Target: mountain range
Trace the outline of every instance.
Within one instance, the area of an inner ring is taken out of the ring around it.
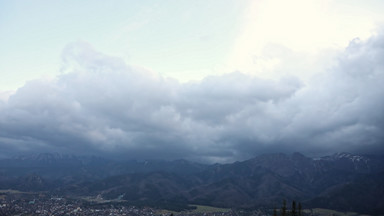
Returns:
[[[20,156],[0,160],[0,189],[13,189],[25,191],[49,191],[54,194],[65,196],[79,197],[92,196],[107,200],[125,200],[133,204],[141,204],[157,206],[181,206],[193,203],[220,207],[252,209],[263,207],[272,208],[279,208],[282,200],[295,200],[302,203],[305,208],[313,208],[317,207],[371,214],[384,214],[384,157],[375,155],[359,155],[347,153],[339,153],[318,158],[311,158],[299,153],[287,154],[271,154],[261,155],[248,160],[226,164],[203,164],[182,160],[171,161],[157,160],[142,160],[116,161],[99,157],[90,157],[45,153],[25,156]]]

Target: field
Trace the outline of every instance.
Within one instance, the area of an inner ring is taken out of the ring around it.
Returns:
[[[311,214],[315,216],[368,216],[366,215],[359,214],[355,212],[341,212],[329,209],[317,208],[314,209],[310,210],[311,209],[306,209],[305,208],[304,213],[309,214]]]
[[[197,205],[192,205],[190,206],[194,206],[197,208],[191,211],[193,213],[212,213],[216,212],[219,213],[226,212],[230,211],[230,209],[222,208],[213,207],[209,206]]]
[[[213,213],[225,213],[230,211],[230,209],[224,208],[219,208],[210,206],[198,205],[189,205],[192,207],[196,207],[196,209],[185,211],[179,212],[164,210],[159,211],[158,213],[163,214],[172,214],[176,216],[179,215],[187,215],[191,214],[192,215],[196,214]]]
[[[37,194],[37,192],[27,192],[15,190],[9,189],[5,190],[0,190],[0,194]]]

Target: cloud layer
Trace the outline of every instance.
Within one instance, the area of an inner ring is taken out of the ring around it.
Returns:
[[[206,161],[224,161],[248,158],[256,154],[267,152],[284,152],[301,151],[307,153],[326,153],[338,151],[367,152],[384,152],[384,35],[379,34],[366,41],[353,40],[345,51],[339,54],[336,65],[304,83],[298,77],[284,77],[279,80],[262,79],[236,72],[220,76],[210,76],[199,82],[182,84],[174,80],[165,78],[142,69],[128,66],[119,58],[108,56],[93,50],[88,44],[79,42],[68,45],[63,52],[63,74],[54,79],[32,80],[19,89],[6,100],[0,101],[0,144],[3,154],[50,151],[84,154],[99,154],[130,158],[161,158],[168,159],[183,158]]]

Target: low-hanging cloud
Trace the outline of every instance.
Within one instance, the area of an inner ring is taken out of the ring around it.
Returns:
[[[63,52],[63,73],[54,79],[41,79],[28,82],[7,99],[0,102],[0,146],[5,154],[25,152],[43,152],[52,151],[82,154],[100,154],[131,158],[163,158],[167,159],[184,158],[196,160],[219,161],[242,159],[264,152],[300,151],[308,153],[320,152],[325,153],[340,151],[367,152],[382,152],[384,144],[384,35],[379,34],[366,41],[353,40],[345,51],[339,55],[335,66],[315,76],[306,83],[295,77],[285,77],[278,80],[261,79],[238,72],[217,76],[210,76],[199,82],[183,84],[147,71],[126,65],[121,59],[96,52],[88,44],[79,42],[68,45]]]

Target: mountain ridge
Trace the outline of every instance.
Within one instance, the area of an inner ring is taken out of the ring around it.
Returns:
[[[343,198],[343,194],[359,194],[367,181],[372,183],[369,188],[380,188],[373,196],[383,195],[383,184],[380,180],[384,171],[384,156],[359,155],[347,153],[339,153],[318,158],[310,158],[300,153],[286,154],[279,153],[275,154],[261,155],[247,160],[224,164],[201,164],[184,160],[168,161],[155,160],[139,161],[115,161],[96,157],[64,156],[57,154],[47,154],[0,160],[0,189],[49,190],[55,193],[71,196],[97,196],[107,200],[112,199],[121,199],[134,203],[140,202],[149,203],[190,203],[210,205],[231,208],[250,208],[279,206],[282,199],[297,200],[310,207],[332,207],[337,203],[340,210],[355,210],[367,213],[371,205],[374,213],[381,212],[384,204],[378,203],[383,199],[366,199],[373,203],[363,203],[362,207],[355,206],[355,199]]]

